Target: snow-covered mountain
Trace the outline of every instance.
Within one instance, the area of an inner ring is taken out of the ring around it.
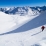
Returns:
[[[38,14],[38,12],[41,12],[46,10],[46,6],[38,7],[40,6],[35,7],[31,7],[28,6],[24,7],[10,7],[12,8],[8,7],[4,8],[0,8],[0,12],[1,11],[7,14],[21,14],[22,15],[30,13],[30,14],[35,15],[33,14]]]
[[[42,7],[18,7],[6,8],[8,7],[4,8],[0,8],[0,46],[46,46],[46,7],[44,6]],[[41,26],[44,25],[45,27],[44,31],[42,33]],[[2,10],[1,11],[1,9],[2,9]],[[7,12],[6,13],[6,11],[7,11]],[[13,16],[13,14],[14,14],[14,15]]]

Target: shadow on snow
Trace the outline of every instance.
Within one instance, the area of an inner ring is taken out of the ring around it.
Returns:
[[[27,31],[32,29],[43,25],[46,24],[46,12],[45,12],[43,13],[42,13],[37,17],[33,19],[27,23],[16,29],[12,31],[0,34],[1,35],[9,34],[13,33],[17,33]]]

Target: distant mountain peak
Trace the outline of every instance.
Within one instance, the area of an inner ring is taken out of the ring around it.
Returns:
[[[46,10],[46,6],[38,7],[40,6],[34,7],[24,6],[26,7],[12,7],[0,8],[0,12],[1,11],[7,14],[21,14],[21,15],[25,14],[30,13],[32,15],[34,15],[34,12],[36,15],[38,12],[41,12]],[[30,11],[31,12],[29,12],[29,11]],[[37,13],[36,13],[36,12],[37,12]]]

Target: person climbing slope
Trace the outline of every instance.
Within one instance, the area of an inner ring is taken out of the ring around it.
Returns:
[[[45,29],[45,26],[43,26],[41,27],[42,31]]]

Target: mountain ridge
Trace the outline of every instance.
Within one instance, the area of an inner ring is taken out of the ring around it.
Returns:
[[[13,15],[18,14],[19,14],[23,15],[28,13],[29,9],[32,13],[33,11],[33,14],[37,14],[38,12],[41,13],[42,11],[46,11],[46,6],[41,6],[43,7],[38,6],[34,7],[24,6],[26,7],[9,7],[11,8],[8,7],[4,8],[0,8],[0,12],[1,11],[7,14],[15,14]]]

